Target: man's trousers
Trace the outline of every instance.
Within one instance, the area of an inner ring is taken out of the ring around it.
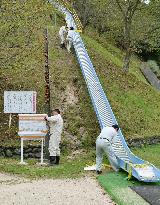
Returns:
[[[49,142],[49,150],[50,156],[60,156],[60,148],[59,148],[61,136],[57,135],[53,133],[54,134],[51,134]]]
[[[64,35],[60,34],[62,35],[59,35],[61,40],[61,44],[64,44],[65,43],[65,39]]]
[[[96,169],[97,171],[101,171],[102,166],[103,156],[105,154],[107,155],[110,163],[112,167],[115,171],[118,171],[119,169],[118,162],[111,145],[109,141],[106,139],[101,139],[99,137],[96,141]]]
[[[67,38],[67,48],[68,52],[71,52],[71,48],[73,43],[72,40],[72,38]]]

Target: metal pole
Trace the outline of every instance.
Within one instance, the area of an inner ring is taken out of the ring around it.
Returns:
[[[41,150],[41,164],[43,164],[43,141],[44,139],[42,137]]]
[[[23,164],[24,163],[23,160],[23,138],[21,138],[21,162],[19,163]]]
[[[11,134],[11,124],[12,118],[12,114],[10,112],[9,119],[9,138]]]
[[[45,55],[45,113],[49,115],[50,117],[50,86],[49,73],[49,69],[48,54],[48,32],[46,28],[44,33],[45,35],[44,41],[45,39],[45,53],[44,51]],[[49,144],[49,133],[47,133],[45,143],[45,156],[48,160],[49,156],[49,152],[48,150]]]

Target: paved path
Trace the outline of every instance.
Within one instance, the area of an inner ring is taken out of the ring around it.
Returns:
[[[98,184],[96,180],[90,177],[86,177],[78,179],[58,179],[56,180],[50,179],[34,181],[30,181],[25,179],[10,175],[0,174],[0,200],[1,204],[6,205],[105,205],[115,205],[110,198],[103,190]]]

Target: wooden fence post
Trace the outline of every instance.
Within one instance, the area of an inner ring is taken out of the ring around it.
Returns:
[[[45,52],[44,50],[45,58],[45,69],[44,73],[45,77],[45,113],[49,115],[49,117],[51,113],[50,112],[50,86],[49,71],[49,67],[48,52],[48,31],[46,28],[44,32],[45,48]],[[45,158],[49,159],[49,153],[48,149],[49,145],[49,133],[47,133],[45,140]]]

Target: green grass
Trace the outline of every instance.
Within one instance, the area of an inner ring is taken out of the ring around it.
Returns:
[[[141,184],[136,181],[129,181],[125,178],[127,177],[126,173],[122,172],[123,173],[115,173],[111,172],[104,175],[100,176],[99,175],[98,180],[100,184],[117,204],[120,205],[145,205],[149,204],[138,195],[134,192],[127,186],[130,186],[138,185]]]
[[[53,178],[53,179],[62,178],[77,178],[85,176],[89,173],[83,170],[85,166],[95,164],[95,150],[88,150],[88,152],[84,152],[80,154],[78,154],[73,158],[67,157],[68,153],[62,154],[60,164],[59,166],[51,167],[44,167],[37,165],[38,160],[30,159],[25,161],[29,164],[25,165],[19,165],[20,159],[6,158],[0,158],[0,172],[5,172],[21,176],[32,179]],[[146,205],[146,202],[139,196],[130,189],[129,186],[141,185],[145,184],[152,185],[159,185],[160,183],[145,183],[137,181],[133,176],[129,182],[127,179],[127,173],[123,171],[116,173],[107,170],[103,172],[104,174],[98,177],[98,180],[101,185],[118,205]],[[148,161],[159,167],[160,167],[159,157],[160,153],[160,145],[156,145],[152,146],[147,146],[142,148],[132,149],[133,152],[138,156],[143,158],[143,159]],[[96,177],[95,173],[91,173],[93,174],[88,176]],[[105,160],[105,163],[108,164],[108,160]]]
[[[83,176],[83,175],[87,173],[83,171],[84,166],[88,165],[87,164],[91,165],[95,163],[95,149],[91,149],[93,150],[83,151],[82,153],[78,153],[72,157],[68,157],[69,153],[65,151],[65,152],[62,153],[61,157],[60,166],[54,167],[42,167],[37,165],[38,160],[31,159],[27,160],[28,164],[27,166],[21,165],[19,164],[20,160],[21,159],[9,158],[0,158],[0,172],[7,172],[17,174],[34,178],[38,177],[39,178],[43,177],[54,178],[67,178]],[[160,145],[154,145],[150,146],[147,146],[142,148],[132,149],[133,153],[142,158],[152,163],[158,167],[160,167],[159,154],[160,156]],[[104,163],[108,165],[108,160],[104,158]]]
[[[147,83],[140,71],[140,61],[135,57],[133,57],[131,63],[130,72],[126,74],[122,68],[123,52],[107,42],[103,38],[103,44],[101,39],[96,36],[94,40],[94,34],[92,38],[85,33],[84,40],[89,54],[97,73],[104,90],[110,102],[115,115],[124,134],[126,138],[141,138],[150,137],[155,135],[160,136],[160,126],[158,126],[160,119],[160,93]]]
[[[33,179],[37,178],[75,178],[84,176],[87,173],[83,170],[86,165],[87,164],[93,162],[95,156],[93,152],[89,152],[91,153],[76,156],[74,159],[68,159],[66,155],[62,155],[61,158],[60,165],[58,166],[50,167],[52,166],[44,167],[46,166],[41,166],[37,164],[38,160],[30,159],[24,161],[28,163],[27,165],[19,165],[20,159],[4,158],[0,158],[0,172],[6,172]]]
[[[44,106],[45,102],[44,98],[45,94],[45,85],[44,66],[45,62],[44,51],[44,29],[49,22],[50,7],[40,1],[34,1],[30,0],[32,1],[28,1],[23,6],[21,2],[16,2],[8,4],[6,2],[3,4],[4,8],[2,20],[3,24],[1,40],[0,46],[1,54],[0,77],[0,108],[1,112],[0,119],[0,130],[1,134],[0,139],[0,144],[6,143],[6,141],[15,140],[17,137],[17,115],[13,115],[11,129],[10,132],[8,128],[8,123],[9,115],[2,112],[3,108],[3,92],[11,90],[14,91],[24,90],[27,91],[37,91],[37,113],[44,113]],[[8,29],[10,29],[10,25],[13,25],[14,31],[8,33]],[[15,11],[13,14],[12,10],[14,6]]]
[[[63,112],[63,117],[65,122],[64,129],[63,138],[63,142],[67,147],[71,145],[74,149],[78,141],[78,147],[89,147],[93,145],[95,141],[95,139],[98,135],[99,131],[99,127],[94,110],[93,109],[89,95],[79,66],[76,59],[76,56],[68,53],[66,49],[61,49],[59,46],[60,41],[58,35],[58,31],[59,27],[48,27],[49,43],[49,57],[50,65],[51,85],[51,96],[55,96],[51,98],[51,107],[56,107],[60,108]],[[84,132],[80,132],[81,129]]]
[[[125,55],[124,51],[120,49],[117,47],[116,46],[112,39],[108,39],[108,36],[106,35],[99,36],[97,32],[93,29],[90,27],[86,29],[86,31],[87,35],[84,35],[84,39],[86,42],[90,42],[96,49],[97,53],[99,53],[106,58],[107,58],[107,62],[108,61],[115,66],[121,68],[123,67],[123,63],[124,55]],[[134,54],[131,58],[130,65],[129,73],[130,73],[136,76],[136,78],[140,80],[147,84],[145,77],[142,74],[139,68],[140,68],[142,62]],[[92,36],[92,38],[88,37],[91,36]]]
[[[134,154],[143,159],[153,164],[159,168],[160,168],[160,162],[159,158],[160,154],[160,144],[156,144],[158,145],[150,145],[139,148],[133,148],[132,150]]]
[[[59,26],[48,26],[49,52],[50,83],[51,91],[51,108],[60,108],[65,122],[64,126],[64,130],[63,134],[62,141],[66,148],[73,149],[82,147],[89,147],[93,145],[96,138],[99,132],[99,127],[91,102],[85,83],[75,57],[74,55],[70,54],[65,50],[60,49],[59,44],[59,38],[58,34]],[[27,68],[7,69],[3,72],[4,76],[12,76],[12,81],[4,83],[5,87],[4,89],[9,89],[9,85],[15,90],[36,90],[38,95],[37,109],[37,113],[44,113],[44,97],[45,93],[44,78],[44,62],[40,61],[42,64],[35,66],[34,63],[34,56],[28,62],[25,61]],[[0,145],[5,146],[19,146],[19,139],[17,139],[18,123],[17,115],[13,117],[12,124],[11,135],[9,135],[8,122],[9,115],[5,114],[4,113],[0,119],[5,126],[1,126],[1,134]],[[44,54],[42,50],[35,51],[36,58],[40,51],[39,58],[43,58]],[[2,100],[0,104],[3,105]],[[78,131],[81,129],[83,132]],[[30,64],[32,65],[30,68]]]
[[[127,179],[127,173],[123,171],[117,173],[113,172],[105,173],[107,174],[98,177],[98,180],[101,185],[112,198],[118,205],[143,205],[147,204],[142,198],[129,188],[129,186],[142,185],[160,185],[160,183],[146,183],[137,181],[133,176],[129,182]],[[143,159],[150,162],[151,163],[160,168],[160,163],[159,159],[160,151],[160,146],[159,144],[157,145],[153,145],[147,146],[140,148],[133,148],[132,150],[134,154]]]
[[[25,59],[24,64],[26,61],[26,67],[17,68],[6,68],[2,70],[2,76],[1,74],[2,83],[0,87],[0,91],[2,96],[3,96],[3,92],[8,90],[17,91],[21,90],[21,91],[25,90],[26,91],[36,91],[37,93],[37,113],[43,113],[44,111],[44,100],[45,90],[44,75],[44,71],[43,62],[40,62],[36,59],[29,58],[27,63],[27,59]],[[0,144],[6,144],[8,140],[9,141],[8,145],[9,144],[11,140],[16,140],[17,136],[18,126],[17,128],[18,120],[17,115],[13,114],[12,116],[12,120],[11,129],[9,130],[8,126],[9,114],[7,114],[1,113],[0,118],[1,123],[0,128],[1,133]],[[43,58],[42,53],[43,55],[43,51],[41,49],[34,52],[36,53],[34,54],[39,56],[39,58]],[[0,101],[0,107],[2,111],[3,109],[3,98],[1,98]]]

